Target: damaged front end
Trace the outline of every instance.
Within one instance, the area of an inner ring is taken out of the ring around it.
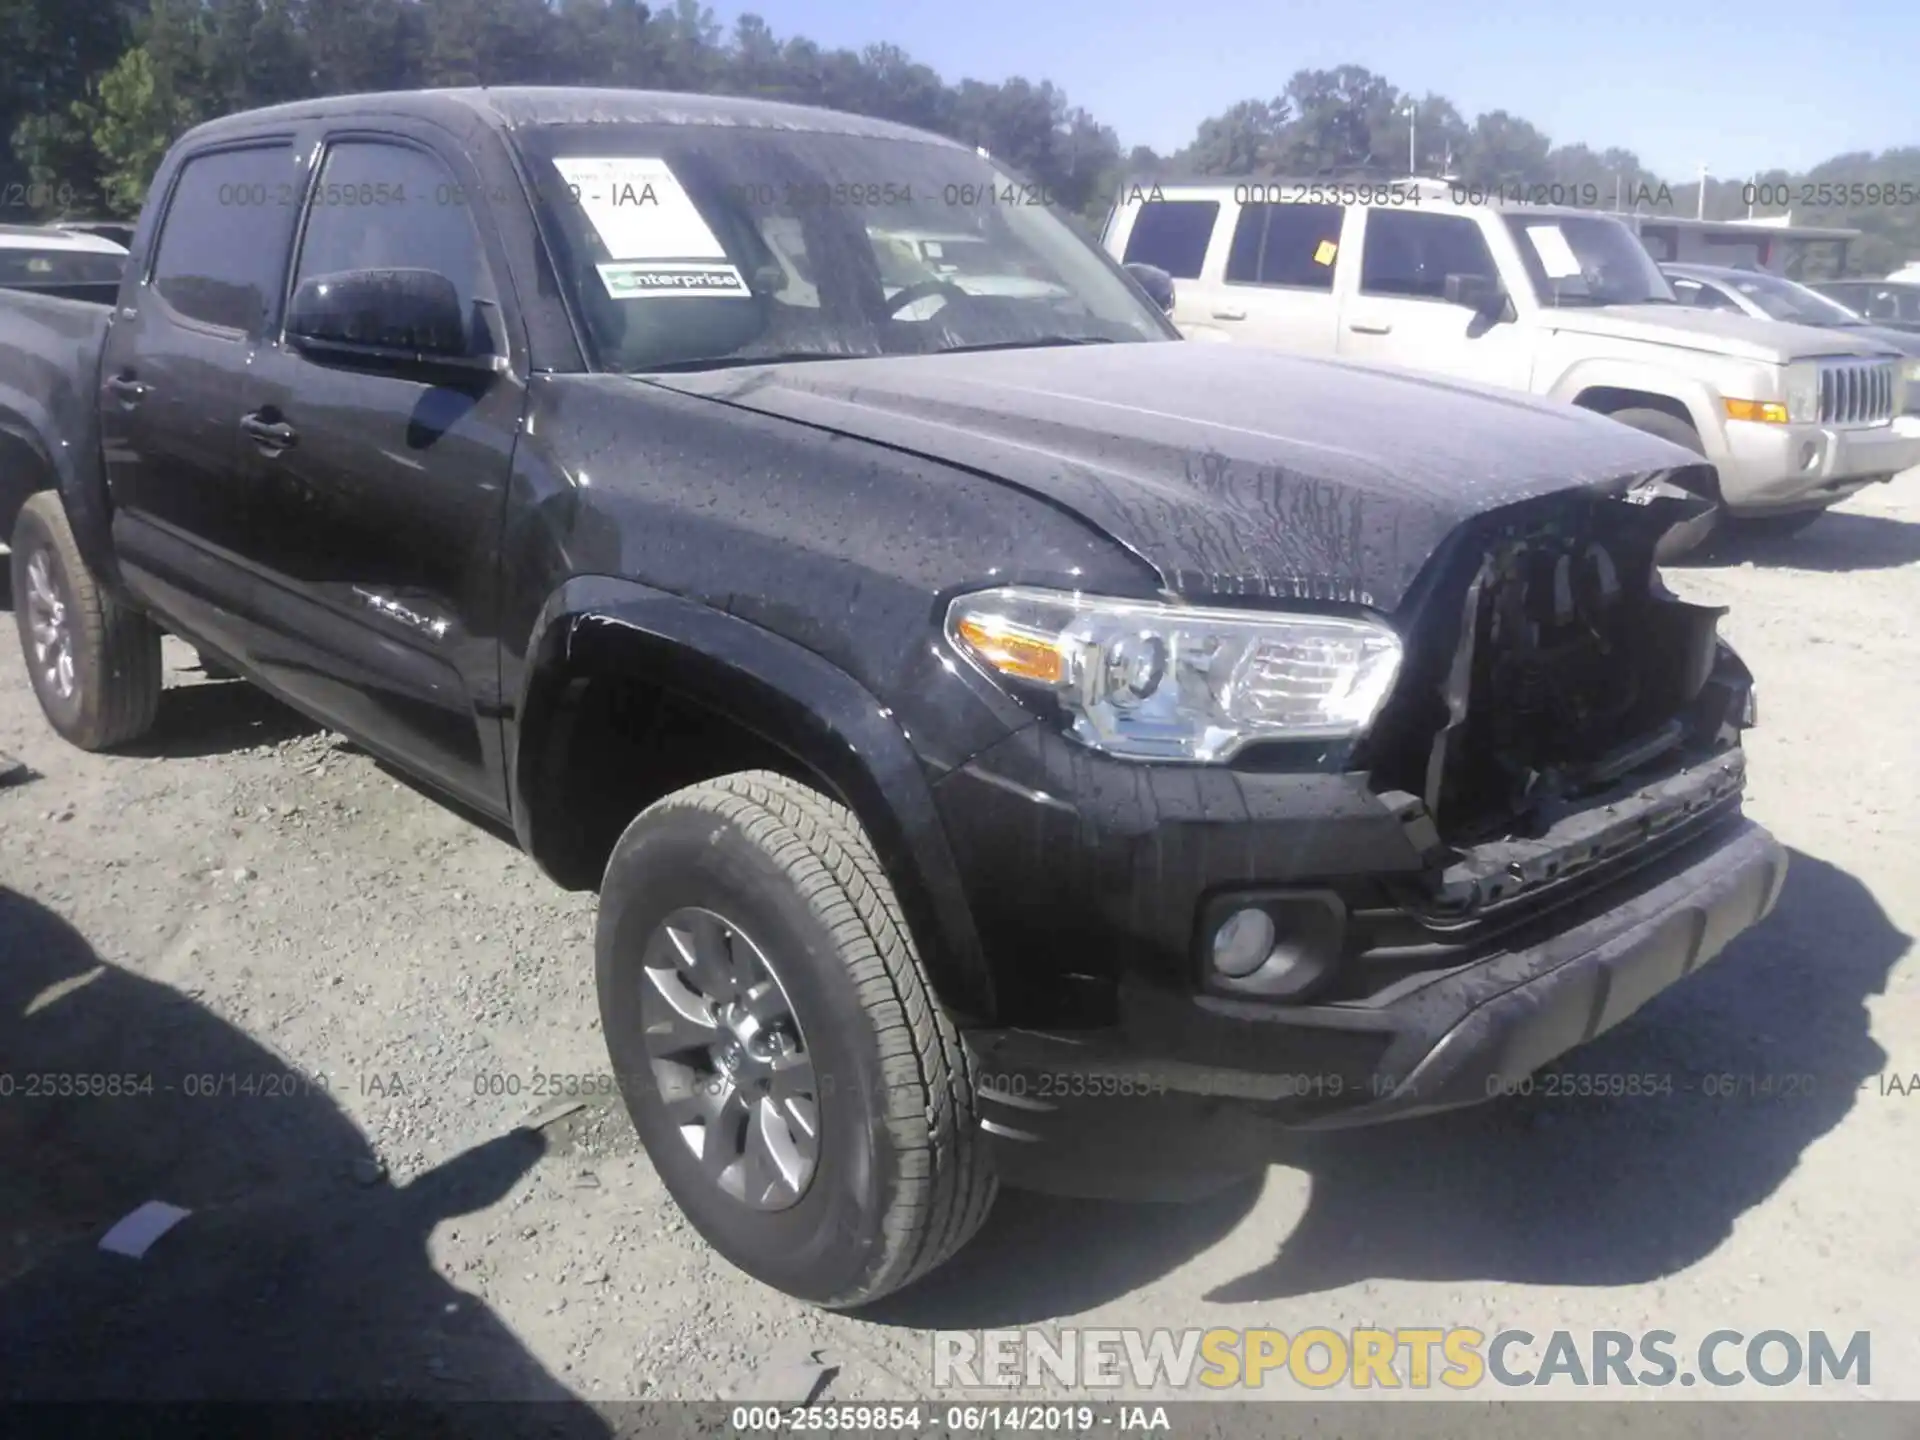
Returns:
[[[1434,916],[1462,916],[1633,850],[1737,803],[1743,772],[1738,732],[1752,721],[1751,676],[1716,631],[1724,609],[1690,604],[1666,589],[1654,561],[1661,536],[1695,518],[1705,503],[1654,481],[1621,493],[1579,492],[1512,507],[1463,528],[1424,578],[1407,670],[1362,755],[1373,783],[1421,838],[1433,866],[1421,908]]]

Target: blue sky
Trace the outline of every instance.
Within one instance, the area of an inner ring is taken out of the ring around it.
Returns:
[[[1242,98],[1271,98],[1295,70],[1361,63],[1406,91],[1446,95],[1470,121],[1479,111],[1504,108],[1536,124],[1556,142],[1624,145],[1670,182],[1692,179],[1701,164],[1729,179],[1776,166],[1796,171],[1842,151],[1920,144],[1920,11],[1890,0],[1848,0],[1820,5],[1759,0],[1734,5],[1618,0],[1569,4],[1562,0],[1344,0],[1316,5],[1287,0],[944,0],[760,0],[748,5],[713,4],[724,24],[748,9],[761,15],[781,38],[800,33],[830,47],[892,41],[949,79],[1049,78],[1121,135],[1123,142],[1170,150],[1188,141],[1199,121]]]

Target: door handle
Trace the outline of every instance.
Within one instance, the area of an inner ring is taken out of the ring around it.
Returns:
[[[130,407],[137,404],[145,398],[150,391],[150,387],[128,375],[120,375],[109,379],[106,383],[106,387],[121,404]]]
[[[1236,321],[1245,320],[1247,312],[1242,308],[1217,308],[1211,311],[1212,318],[1223,320]]]
[[[1349,329],[1355,333],[1375,335],[1383,335],[1391,333],[1392,327],[1391,322],[1368,321],[1370,322],[1354,321],[1349,323]]]
[[[297,432],[290,426],[282,422],[269,422],[256,413],[242,417],[239,428],[263,450],[276,451],[292,447],[297,441]]]

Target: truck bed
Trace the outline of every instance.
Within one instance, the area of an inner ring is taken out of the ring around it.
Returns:
[[[47,295],[19,289],[0,289],[0,544],[10,535],[19,507],[33,491],[56,483],[67,499],[76,528],[105,516],[83,516],[105,493],[99,482],[100,457],[96,392],[100,362],[114,304]],[[58,437],[57,447],[39,437]]]

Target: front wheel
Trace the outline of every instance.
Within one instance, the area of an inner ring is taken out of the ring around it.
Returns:
[[[43,713],[56,732],[77,747],[94,752],[134,740],[149,730],[156,716],[162,683],[160,632],[146,617],[118,603],[99,583],[82,556],[58,494],[44,490],[30,497],[19,513],[10,542],[13,607],[30,681]]]
[[[985,1220],[997,1186],[977,1125],[970,1064],[959,1034],[934,995],[891,887],[863,830],[848,809],[786,776],[753,770],[702,782],[668,796],[637,816],[615,846],[603,882],[596,940],[598,999],[613,1068],[637,1131],[663,1183],[695,1228],[733,1265],[784,1292],[834,1309],[859,1305],[910,1284],[959,1250]]]

